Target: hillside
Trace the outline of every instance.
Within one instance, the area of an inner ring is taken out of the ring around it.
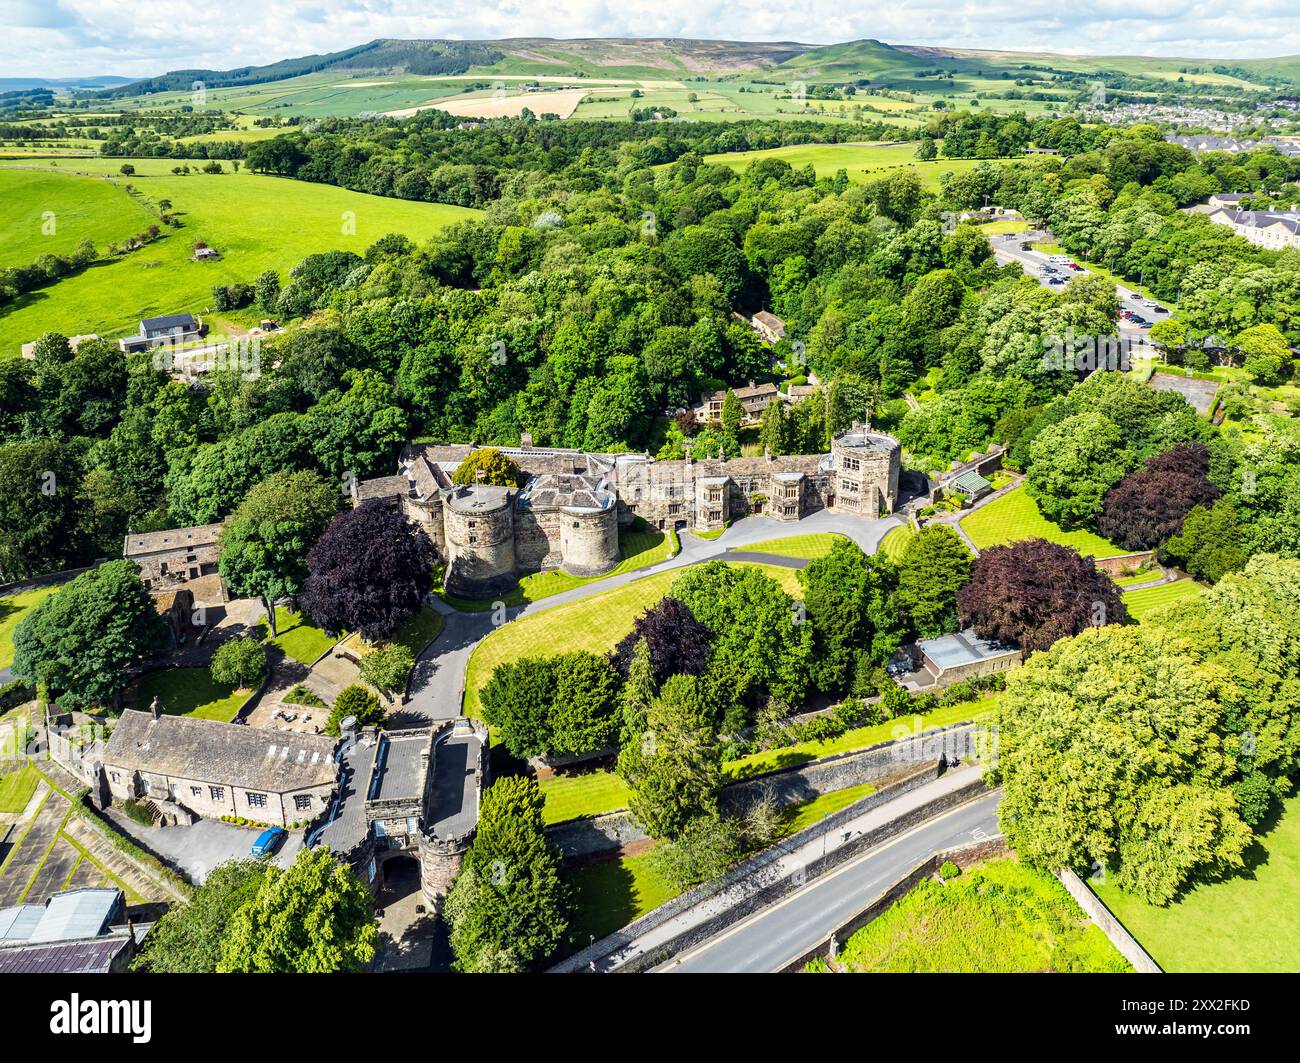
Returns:
[[[871,39],[823,45],[788,42],[744,42],[666,38],[620,39],[511,38],[479,41],[380,39],[336,52],[223,71],[198,69],[181,70],[99,91],[98,97],[120,98],[174,91],[189,91],[196,80],[209,89],[267,84],[319,73],[353,76],[364,73],[413,76],[477,75],[680,80],[729,80],[748,75],[766,80],[822,82],[867,82],[884,87],[925,91],[939,74],[965,81],[948,87],[968,91],[983,82],[1039,75],[1109,75],[1145,81],[1152,87],[1171,87],[1180,82],[1250,91],[1300,83],[1300,55],[1250,60],[1125,56],[1084,56],[891,44]]]

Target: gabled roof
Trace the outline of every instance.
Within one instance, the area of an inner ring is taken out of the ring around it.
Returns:
[[[952,480],[952,487],[961,492],[972,494],[991,488],[991,482],[974,470],[968,470]]]
[[[281,793],[330,784],[338,777],[334,755],[335,740],[326,736],[277,731],[166,714],[155,720],[151,712],[128,710],[122,714],[104,750],[104,763],[115,767],[254,790]]]
[[[223,522],[211,524],[132,534],[125,536],[123,556],[130,557],[160,552],[170,552],[215,544],[223,527]]]
[[[176,328],[193,329],[197,327],[197,321],[192,313],[165,315],[141,320],[141,328],[142,334],[152,331],[169,330]]]

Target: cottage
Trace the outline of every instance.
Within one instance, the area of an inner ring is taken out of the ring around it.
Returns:
[[[119,347],[124,353],[150,349],[167,344],[178,344],[200,339],[203,333],[203,323],[191,313],[158,316],[141,320],[138,335],[119,339]]]
[[[226,601],[226,593],[218,572],[219,538],[223,523],[139,533],[129,533],[124,540],[123,557],[134,562],[139,569],[145,588],[149,591],[170,589],[181,583],[194,582],[209,577],[204,583],[191,588],[195,599],[210,601]]]
[[[771,402],[781,397],[778,387],[772,383],[757,384],[751,380],[746,386],[731,389],[739,400],[743,410],[742,425],[751,425],[761,421],[764,411]],[[699,423],[706,424],[720,419],[726,395],[726,390],[715,392],[705,397],[693,410],[696,419]]]
[[[786,325],[784,321],[775,315],[767,311],[761,311],[752,317],[751,322],[753,328],[764,341],[773,344],[780,342],[786,336]]]
[[[149,711],[125,710],[104,747],[99,784],[113,799],[147,801],[177,808],[188,815],[214,819],[236,816],[281,827],[314,819],[326,811],[335,791],[338,777],[334,739],[325,736],[275,731],[163,713],[156,701]]]

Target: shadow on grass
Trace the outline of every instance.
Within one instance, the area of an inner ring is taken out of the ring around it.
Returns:
[[[569,863],[566,868],[566,875],[573,891],[573,917],[566,940],[564,954],[570,954],[588,946],[593,938],[597,940],[628,924],[638,915],[634,876],[624,865],[618,853],[610,857]]]

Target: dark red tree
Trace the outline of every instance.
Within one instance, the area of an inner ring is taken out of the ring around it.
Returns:
[[[1189,444],[1176,447],[1148,459],[1144,467],[1128,475],[1106,493],[1098,520],[1098,532],[1127,550],[1144,550],[1153,548],[1181,532],[1184,518],[1196,505],[1210,505],[1220,493],[1208,479],[1208,450],[1203,444]]]
[[[615,648],[611,657],[622,675],[626,676],[634,654],[636,643],[643,637],[647,641],[655,681],[658,685],[671,675],[701,675],[705,670],[712,638],[710,630],[694,617],[689,607],[679,599],[667,596],[643,613],[635,622],[633,630]]]
[[[1091,557],[1082,557],[1074,550],[1040,539],[1030,539],[1005,546],[992,547],[982,552],[975,562],[970,580],[957,594],[962,623],[973,628],[981,637],[1031,650],[1045,650],[1062,637],[1075,635],[1091,625],[1126,622],[1128,615],[1119,591],[1107,574],[1097,569]]]
[[[380,501],[370,501],[335,518],[308,554],[309,575],[300,602],[316,624],[334,636],[344,631],[360,632],[366,640],[388,639],[399,624],[419,610],[424,596],[431,590],[435,549],[427,536],[398,511]]]

